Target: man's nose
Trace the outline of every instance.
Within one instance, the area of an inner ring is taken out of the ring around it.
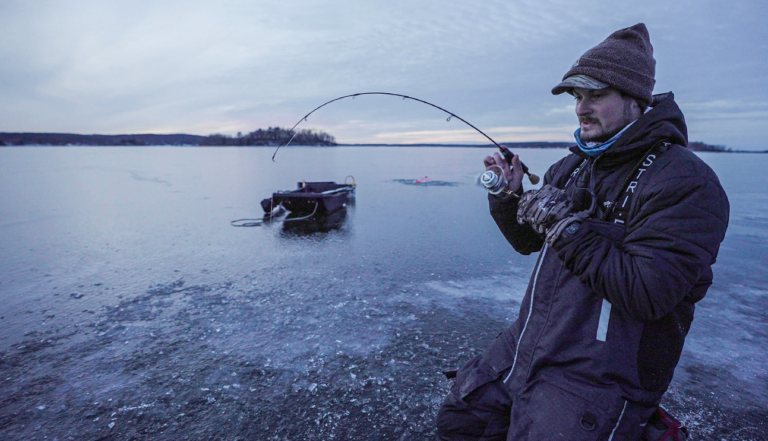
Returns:
[[[575,110],[578,117],[584,116],[589,114],[592,113],[591,107],[589,105],[587,100],[579,100],[576,104],[576,108]]]

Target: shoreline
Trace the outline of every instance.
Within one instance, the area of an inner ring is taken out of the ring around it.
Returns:
[[[19,145],[0,145],[0,148],[21,147],[61,147],[61,148],[72,147],[121,148],[119,147],[137,148],[174,147],[228,148],[277,148],[279,145],[227,145],[223,146],[192,144],[160,144],[138,145],[115,145],[93,144],[67,144],[63,145],[51,144],[23,144]],[[371,144],[338,144],[333,146],[323,145],[300,145],[292,144],[288,146],[280,146],[281,149],[285,148],[302,147],[332,148],[337,147],[343,148],[348,147],[394,147],[417,148],[494,148],[495,146],[491,144]],[[505,143],[503,142],[499,144],[510,147],[510,149],[566,149],[573,145],[561,146],[525,145],[517,145],[514,143]],[[716,150],[691,150],[697,153],[701,152],[706,153],[725,153],[767,154],[768,150]]]

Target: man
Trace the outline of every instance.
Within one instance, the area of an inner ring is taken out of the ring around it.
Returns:
[[[712,282],[712,265],[725,234],[729,212],[728,200],[714,172],[687,148],[687,128],[671,93],[652,96],[656,66],[646,26],[640,24],[615,32],[602,43],[586,52],[571,68],[551,93],[569,92],[575,99],[575,110],[580,123],[572,153],[548,169],[541,189],[523,193],[521,163],[515,155],[511,169],[498,153],[483,160],[487,168],[501,167],[509,183],[506,192],[489,196],[491,214],[513,248],[523,254],[540,253],[516,322],[499,335],[488,350],[461,368],[437,418],[439,440],[634,440],[651,438],[649,422],[670,382],[692,320],[695,303],[702,299]]]

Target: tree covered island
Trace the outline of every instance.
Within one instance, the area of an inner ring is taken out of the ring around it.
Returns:
[[[310,129],[306,129],[297,131],[293,131],[276,127],[271,127],[265,130],[261,129],[248,133],[244,135],[239,131],[235,137],[218,134],[214,134],[204,138],[200,145],[207,146],[275,146],[284,144],[288,142],[292,139],[291,145],[319,146],[336,146],[337,144],[334,137],[322,131],[317,131]]]
[[[0,133],[0,146],[46,145],[51,146],[147,146],[160,145],[223,146],[275,146],[286,143],[295,135],[290,145],[319,146],[333,146],[337,145],[334,137],[324,132],[307,129],[296,131],[270,126],[267,130],[261,129],[245,134],[239,133],[235,136],[216,134],[205,136],[182,134],[156,135],[158,134],[89,135],[62,133]]]

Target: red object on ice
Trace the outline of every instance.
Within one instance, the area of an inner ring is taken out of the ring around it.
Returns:
[[[415,183],[419,183],[428,182],[429,180],[429,179],[426,175],[423,179],[419,179],[415,181]]]

